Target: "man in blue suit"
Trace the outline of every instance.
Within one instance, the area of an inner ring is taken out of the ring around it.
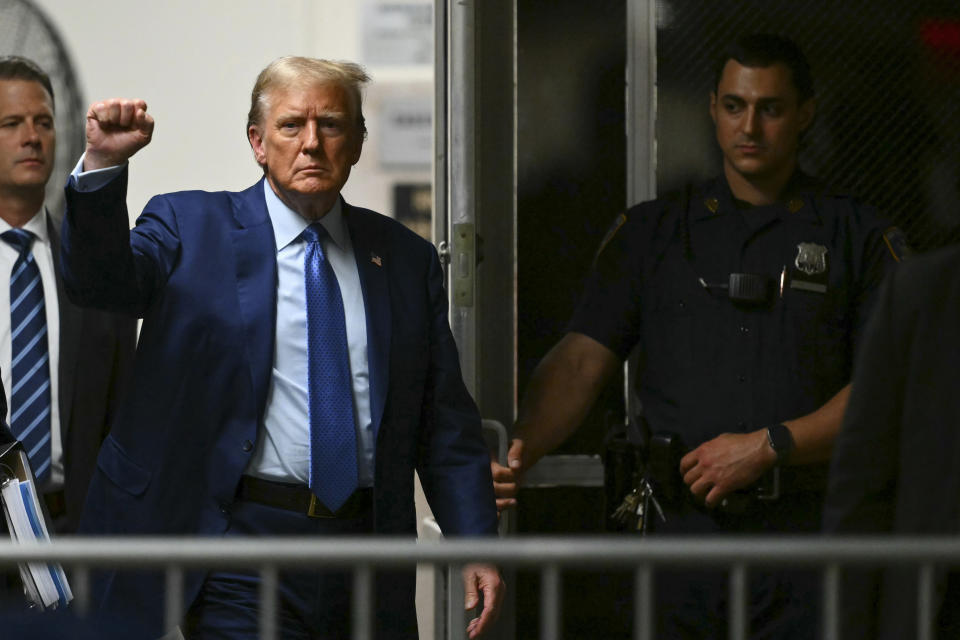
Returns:
[[[494,535],[497,515],[478,412],[462,381],[456,347],[449,329],[441,269],[434,247],[389,218],[348,204],[339,195],[360,155],[365,133],[360,90],[369,79],[360,66],[292,56],[274,61],[260,73],[253,91],[246,133],[265,178],[243,192],[181,192],[153,197],[130,231],[125,204],[128,159],[151,140],[154,123],[143,101],[115,99],[92,104],[87,115],[87,149],[68,185],[63,244],[64,279],[70,296],[80,304],[139,315],[144,319],[131,388],[100,454],[82,523],[83,532],[103,534],[305,535],[415,535],[414,469],[443,532],[454,536]],[[190,638],[256,638],[258,579],[256,572],[216,571],[186,579],[184,604],[189,610],[184,629]],[[281,573],[279,622],[282,637],[348,637],[349,575],[314,572]],[[94,586],[100,615],[128,620],[134,615],[148,633],[162,634],[160,577],[108,571]],[[377,579],[374,608],[378,637],[416,637],[413,572]],[[495,567],[472,564],[465,573],[468,607],[476,606],[481,591],[484,608],[468,629],[471,638],[485,631],[497,615],[504,585]]]

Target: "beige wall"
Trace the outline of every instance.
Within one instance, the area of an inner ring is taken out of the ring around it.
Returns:
[[[73,60],[86,101],[118,96],[145,98],[157,122],[153,143],[132,160],[128,203],[134,216],[155,193],[187,189],[243,189],[260,177],[244,134],[251,87],[257,74],[272,58],[292,54],[362,61],[360,22],[363,3],[334,0],[168,0],[161,3],[113,0],[36,0],[60,31]],[[377,157],[378,112],[374,107],[367,112],[370,135],[364,153],[343,194],[351,203],[391,214],[391,186],[399,180],[430,180],[430,171],[399,172],[380,167]],[[432,66],[368,67],[374,79],[368,95],[370,107],[396,93],[432,91]]]

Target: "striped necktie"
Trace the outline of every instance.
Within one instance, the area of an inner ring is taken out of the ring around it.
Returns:
[[[19,255],[13,266],[10,278],[11,345],[11,371],[12,387],[10,391],[11,430],[27,451],[35,477],[41,483],[49,476],[51,459],[50,443],[51,437],[50,422],[51,400],[47,328],[43,287],[39,271],[31,251],[34,235],[17,227],[0,234],[0,238],[18,250]]]
[[[311,438],[311,461],[309,486],[331,512],[338,510],[358,486],[357,453],[352,386],[343,301],[335,274],[323,251],[322,241],[328,234],[320,223],[313,223],[302,232],[306,246],[304,263],[308,338],[308,407]]]

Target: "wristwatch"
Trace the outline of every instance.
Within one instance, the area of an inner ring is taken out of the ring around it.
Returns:
[[[795,447],[795,443],[792,435],[788,427],[781,423],[767,428],[767,438],[770,446],[776,454],[777,464],[782,464],[791,453]]]

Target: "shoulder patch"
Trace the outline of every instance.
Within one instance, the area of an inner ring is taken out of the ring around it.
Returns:
[[[887,247],[895,261],[900,262],[913,254],[907,242],[906,237],[902,230],[897,227],[893,226],[885,230],[883,234],[884,241]]]
[[[597,260],[607,245],[613,238],[622,226],[626,223],[627,219],[626,213],[620,213],[609,228],[602,240],[598,248],[594,257],[594,263]]]

